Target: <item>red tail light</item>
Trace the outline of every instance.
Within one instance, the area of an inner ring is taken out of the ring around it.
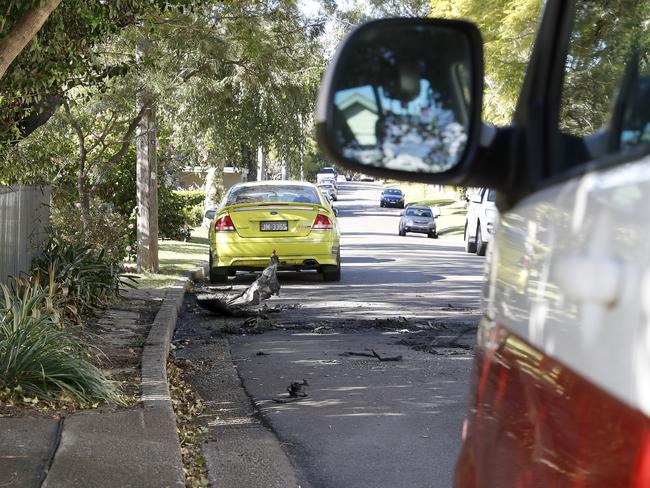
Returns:
[[[235,231],[235,227],[230,216],[226,214],[218,218],[215,224],[215,232],[226,232]]]
[[[327,216],[322,214],[318,214],[312,226],[312,230],[329,230],[333,228],[332,222]]]

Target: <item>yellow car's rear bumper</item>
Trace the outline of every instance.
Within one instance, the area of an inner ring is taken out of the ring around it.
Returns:
[[[313,268],[323,265],[337,265],[339,257],[339,239],[332,239],[332,232],[312,232],[307,237],[276,238],[243,238],[233,233],[215,233],[211,242],[212,262],[212,267],[230,267],[234,269],[241,269],[262,268],[268,265],[271,256],[274,250],[280,261],[280,268]]]

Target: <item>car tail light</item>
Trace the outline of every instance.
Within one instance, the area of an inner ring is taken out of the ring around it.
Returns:
[[[329,230],[333,228],[332,222],[327,216],[322,214],[318,214],[312,226],[312,230]]]
[[[226,232],[235,231],[235,227],[233,222],[230,216],[226,214],[218,218],[215,224],[215,232]]]

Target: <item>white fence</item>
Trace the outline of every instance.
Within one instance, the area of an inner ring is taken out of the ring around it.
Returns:
[[[39,252],[47,238],[47,230],[49,225],[50,205],[50,188],[46,186],[15,186],[13,187],[0,187],[0,283],[7,283],[10,277],[16,277],[30,269],[32,260]]]

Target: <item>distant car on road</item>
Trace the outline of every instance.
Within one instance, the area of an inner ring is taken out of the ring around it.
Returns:
[[[401,190],[397,188],[387,188],[382,191],[380,198],[380,207],[395,207],[404,208],[404,202],[405,196]]]
[[[365,175],[361,175],[360,177],[360,181],[369,182],[374,182],[375,180],[373,176]]]
[[[405,236],[407,232],[428,234],[426,235],[430,238],[438,238],[435,216],[431,208],[424,206],[409,205],[401,214],[399,224],[398,232],[400,236]]]
[[[326,185],[330,185],[337,189],[338,187],[336,179],[332,178],[323,178],[325,179],[320,179],[322,180],[318,182],[317,185],[322,185],[320,184]]]
[[[342,174],[338,174],[336,178],[336,181],[339,182],[344,182],[348,181],[348,180],[347,176]]]
[[[332,167],[323,167],[316,175],[316,183],[319,184],[324,180],[329,179],[336,181],[338,174],[337,170]]]
[[[330,200],[337,201],[338,199],[338,192],[336,187],[332,184],[331,185],[331,180],[327,180],[327,181],[328,182],[319,184],[318,187],[321,191],[327,192],[329,196]]]
[[[466,217],[464,235],[466,252],[470,253],[474,252],[478,255],[485,255],[488,242],[492,237],[495,221],[498,215],[494,200],[495,200],[495,191],[485,188],[479,188],[469,192],[469,203]]]

